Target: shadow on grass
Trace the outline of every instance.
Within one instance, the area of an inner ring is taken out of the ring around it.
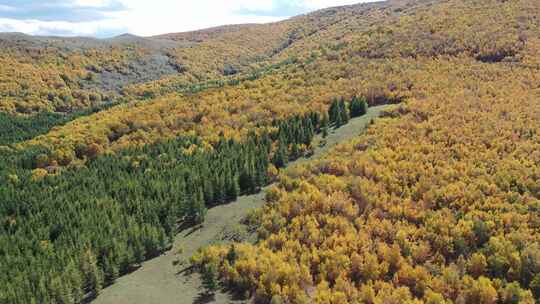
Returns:
[[[189,276],[195,273],[195,267],[191,265],[189,265],[180,270],[175,274],[178,276]]]
[[[202,228],[202,224],[193,223],[192,221],[182,221],[181,223],[177,225],[176,232],[176,234],[178,234],[189,229],[188,235],[201,228]]]
[[[203,304],[210,303],[215,301],[215,297],[214,293],[210,293],[203,291],[204,292],[200,292],[196,299],[194,300],[193,304]]]

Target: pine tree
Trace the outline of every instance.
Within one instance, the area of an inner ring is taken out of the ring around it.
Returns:
[[[286,145],[286,144],[281,141],[280,140],[278,147],[278,148],[274,155],[272,162],[277,168],[281,168],[285,166],[288,162],[289,157],[288,154],[288,149]]]
[[[248,173],[248,170],[244,169],[242,173],[240,174],[239,183],[241,191],[246,191],[249,193],[253,193],[254,185],[254,183],[253,176]]]
[[[271,151],[271,148],[272,142],[269,134],[265,132],[262,136],[260,141],[260,145],[262,149],[263,148],[267,156]]]
[[[318,112],[311,112],[309,117],[310,117],[311,122],[313,127],[314,127],[314,131],[318,130],[318,127],[320,123],[320,113]]]
[[[350,115],[352,118],[356,117],[361,116],[360,109],[360,103],[358,97],[354,96],[353,96],[349,104],[349,111]]]
[[[338,128],[342,126],[344,124],[343,117],[341,114],[341,112],[339,112],[336,114],[336,118],[334,122],[335,123],[335,127]],[[339,111],[339,106],[338,109]]]
[[[227,254],[226,258],[230,265],[231,263],[231,265],[236,261],[237,257],[237,254],[236,249],[234,244],[231,244],[231,245]]]
[[[205,179],[204,182],[204,191],[203,196],[204,194],[204,200],[207,205],[209,205],[213,204],[216,200],[214,194],[214,190],[213,188],[215,184],[211,179]],[[205,175],[210,175],[206,172],[204,172]]]
[[[109,281],[113,282],[117,279],[119,275],[119,271],[118,268],[110,255],[108,255],[104,260],[104,265],[103,265],[107,279],[107,281]]]
[[[265,186],[267,183],[267,172],[269,164],[268,154],[266,152],[265,148],[263,148],[264,150],[257,153],[259,157],[257,161],[256,176],[257,185],[258,187]]]
[[[365,98],[362,97],[360,101],[360,115],[364,115],[367,114],[369,105],[368,104]]]
[[[85,278],[87,289],[97,294],[101,291],[103,284],[103,274],[97,263],[97,260],[91,249],[87,249],[84,254],[82,261],[82,271]]]
[[[344,98],[341,98],[339,104],[339,115],[341,116],[341,120],[343,124],[347,124],[350,118],[349,114]]]
[[[239,180],[238,176],[236,175],[229,179],[229,181],[227,185],[227,195],[226,195],[228,200],[233,200],[237,198],[240,194],[240,188],[238,180]]]
[[[305,130],[304,135],[303,143],[307,146],[308,146],[312,143],[311,142],[313,139],[315,132],[313,125],[312,120],[307,117],[306,118],[304,121]]]
[[[196,223],[202,223],[206,217],[207,209],[204,203],[202,190],[200,188],[197,197],[195,201],[195,206],[194,211],[195,209],[194,219]]]
[[[216,289],[217,289],[218,285],[218,274],[217,267],[214,263],[210,263],[205,265],[201,274],[203,287],[204,287],[207,294],[213,294]]]
[[[214,191],[214,199],[216,203],[221,203],[226,201],[230,198],[228,193],[231,176],[230,178],[230,173],[225,173],[227,174],[218,174],[215,178],[215,185],[213,189]],[[237,197],[232,198],[233,199]]]
[[[353,117],[358,117],[366,114],[367,112],[368,106],[366,100],[363,98],[359,98],[355,96],[354,96],[351,101],[349,105],[350,116]]]
[[[186,214],[188,220],[194,223],[203,223],[207,210],[204,201],[203,194],[201,189],[196,191],[196,194],[193,194],[188,198]]]
[[[75,303],[70,290],[69,283],[59,277],[55,277],[50,280],[50,286],[53,298],[55,303],[64,303],[66,304]]]
[[[79,303],[82,299],[84,294],[82,289],[83,285],[81,274],[79,270],[75,265],[75,263],[71,260],[67,265],[65,269],[65,279],[68,279],[70,282],[71,290],[71,294],[75,303]]]
[[[330,107],[328,111],[328,117],[331,123],[333,123],[337,122],[339,115],[339,105],[337,99],[334,99],[332,102]]]

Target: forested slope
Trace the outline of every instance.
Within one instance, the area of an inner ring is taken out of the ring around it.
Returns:
[[[206,208],[233,200],[239,195],[256,192],[272,178],[279,167],[309,152],[312,138],[317,131],[329,126],[315,111],[304,116],[296,116],[253,130],[240,142],[220,136],[218,142],[211,147],[196,136],[183,136],[162,143],[124,150],[115,155],[102,155],[86,163],[85,167],[72,167],[59,174],[51,174],[52,168],[29,170],[43,159],[39,150],[25,150],[23,154],[3,150],[0,165],[3,181],[0,188],[2,224],[0,228],[0,243],[2,262],[0,266],[0,303],[77,303],[98,293],[102,287],[141,262],[158,254],[165,250],[178,225],[190,225],[199,223],[204,219]]]
[[[46,146],[54,154],[66,155],[72,161],[78,162],[73,153],[77,145],[98,145],[101,151],[108,151],[131,144],[147,143],[188,130],[204,136],[214,136],[221,131],[233,133],[241,127],[286,114],[302,112],[304,108],[319,109],[327,105],[333,97],[360,95],[365,96],[371,104],[394,102],[410,97],[423,97],[430,80],[422,72],[441,62],[472,64],[484,61],[483,69],[494,63],[518,67],[537,68],[540,45],[535,37],[539,34],[537,15],[539,3],[532,1],[475,1],[471,2],[450,1],[430,5],[419,2],[407,5],[390,5],[361,10],[355,6],[342,8],[332,15],[354,15],[334,23],[294,43],[282,52],[284,57],[273,68],[246,78],[240,76],[227,80],[201,84],[189,91],[158,81],[138,86],[155,99],[125,105],[77,120],[44,136],[25,144]],[[477,15],[476,11],[481,8],[483,15]]]
[[[131,267],[165,249],[177,223],[201,221],[205,208],[257,190],[277,175],[277,167],[310,151],[312,134],[346,122],[354,103],[364,100],[369,104],[403,103],[370,128],[368,134],[335,150],[330,157],[281,176],[279,186],[267,194],[270,202],[260,214],[260,243],[208,249],[193,260],[203,273],[210,268],[223,283],[262,303],[358,303],[531,303],[540,296],[539,209],[540,39],[540,2],[533,0],[394,1],[327,9],[274,24],[236,26],[147,38],[125,36],[106,41],[16,37],[3,40],[0,89],[3,125],[14,126],[2,134],[0,152],[0,303],[74,303],[95,292]],[[156,74],[144,74],[155,66],[165,67]],[[269,38],[263,41],[253,38],[263,33]]]
[[[254,71],[275,62],[273,58],[294,43],[346,17],[333,13],[298,17],[278,23],[228,26],[191,32],[165,35],[144,38],[126,34],[110,39],[35,37],[17,33],[0,33],[0,72],[2,100],[0,104],[0,112],[31,114],[38,112],[69,112],[115,99],[129,99],[133,97],[153,95],[144,86],[139,90],[136,85],[155,81],[180,87]]]
[[[412,99],[371,127],[367,134],[339,147],[327,158],[298,168],[281,177],[279,185],[267,193],[269,204],[260,211],[258,219],[260,243],[208,248],[193,259],[204,274],[216,268],[224,285],[261,303],[415,303],[533,303],[540,295],[539,205],[540,201],[540,107],[537,74],[531,70],[469,62],[465,64],[456,61],[440,62],[423,72],[430,82],[423,99]]]
[[[214,29],[144,38],[130,35],[122,35],[114,38],[102,40],[86,38],[33,37],[16,33],[0,33],[0,97],[0,111],[8,113],[12,118],[3,116],[2,123],[8,123],[12,120],[24,120],[26,125],[40,125],[43,116],[63,118],[50,120],[47,128],[40,127],[38,132],[29,128],[18,128],[19,134],[2,135],[1,142],[8,144],[46,133],[53,128],[89,113],[88,108],[98,109],[135,100],[149,100],[169,93],[189,94],[213,87],[219,87],[226,83],[235,84],[244,79],[254,79],[284,65],[294,62],[294,58],[281,59],[279,55],[294,43],[346,17],[340,14],[319,13],[323,15],[308,15],[272,24],[228,26]],[[360,10],[371,10],[371,5],[361,6]],[[265,39],[258,39],[264,35]]]

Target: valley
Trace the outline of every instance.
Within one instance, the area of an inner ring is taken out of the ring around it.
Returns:
[[[98,304],[119,304],[188,303],[196,303],[208,301],[219,303],[235,303],[234,295],[224,292],[219,292],[213,297],[208,297],[202,291],[202,286],[198,273],[194,273],[189,264],[189,259],[200,248],[213,244],[226,244],[232,241],[254,241],[254,234],[244,222],[245,218],[255,209],[264,206],[265,190],[256,194],[245,196],[240,196],[236,201],[214,207],[208,210],[204,223],[194,227],[186,228],[175,236],[172,248],[160,256],[145,262],[136,271],[118,279],[113,285],[104,289],[97,299],[91,302]],[[314,139],[314,154],[308,158],[301,158],[288,164],[289,167],[323,157],[331,149],[340,143],[352,139],[363,132],[370,123],[372,119],[376,119],[388,106],[370,107],[367,115],[351,119],[347,124],[330,132],[323,145],[316,144],[324,140],[320,135]]]
[[[110,38],[35,36],[18,33],[0,33],[0,304],[173,303],[340,304],[344,303],[393,304],[533,304],[540,301],[540,39],[540,2],[536,0],[390,0],[325,8],[279,21],[261,24],[227,25],[194,31],[145,37],[126,34]]]

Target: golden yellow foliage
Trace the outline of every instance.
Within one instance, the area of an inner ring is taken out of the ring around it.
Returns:
[[[250,250],[226,267],[234,272],[242,268],[241,283],[233,278],[232,285],[248,289],[265,299],[278,295],[290,303],[300,303],[306,297],[315,303],[458,303],[498,303],[502,296],[527,303],[533,301],[529,290],[531,268],[523,265],[540,261],[531,255],[540,242],[539,221],[536,212],[540,198],[540,139],[540,106],[537,88],[540,84],[539,75],[528,68],[518,68],[510,64],[494,64],[462,59],[443,58],[434,60],[416,60],[417,65],[425,64],[425,70],[415,72],[419,78],[429,78],[430,82],[419,82],[411,91],[412,98],[387,113],[357,139],[339,146],[325,158],[286,173],[268,194],[271,201],[260,215],[260,242],[256,245],[243,245]],[[300,274],[304,266],[308,272],[290,282],[274,277],[269,281],[264,275],[282,267],[294,267]],[[298,294],[282,293],[283,286],[301,286]],[[262,262],[267,259],[274,259],[273,269]]]

